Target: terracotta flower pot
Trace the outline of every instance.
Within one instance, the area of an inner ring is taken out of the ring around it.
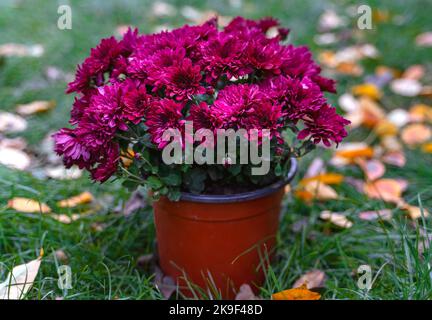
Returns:
[[[281,205],[281,201],[284,194],[284,186],[291,181],[297,170],[296,160],[292,159],[290,172],[286,179],[262,189],[251,192],[231,195],[195,195],[187,193],[182,194],[181,200],[175,203],[164,197],[153,204],[158,245],[159,263],[163,272],[176,280],[181,292],[186,296],[193,297],[193,292],[199,297],[200,291],[197,287],[201,288],[204,292],[227,299],[233,298],[239,287],[243,284],[249,284],[253,288],[258,288],[265,281],[265,268],[274,251],[275,239],[278,228]]]

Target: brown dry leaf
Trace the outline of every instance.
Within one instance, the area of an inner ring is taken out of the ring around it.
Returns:
[[[417,36],[415,40],[416,44],[416,45],[424,47],[432,47],[432,33],[430,30],[429,32],[425,32],[418,35]]]
[[[326,276],[324,272],[320,270],[316,269],[310,271],[303,275],[294,283],[293,288],[297,288],[300,287],[305,284],[307,289],[322,288],[325,286]]]
[[[412,79],[400,78],[401,79],[396,79],[391,82],[390,85],[391,90],[395,93],[403,96],[412,97],[416,96],[421,92],[422,88],[422,87],[421,83],[417,80]]]
[[[21,104],[16,106],[16,110],[18,114],[25,116],[30,115],[37,113],[45,112],[52,109],[56,106],[56,102],[52,100],[50,101],[36,101],[26,104]]]
[[[423,145],[422,146],[422,151],[426,153],[432,153],[432,142],[428,142],[430,143],[427,143]]]
[[[423,97],[425,97],[431,99],[432,99],[432,85],[426,85],[424,86],[423,86],[421,91],[419,95]]]
[[[329,186],[316,180],[308,182],[308,183],[303,185],[304,191],[308,193],[312,198],[312,199],[323,200],[330,200],[339,198],[335,190]]]
[[[18,149],[7,147],[1,147],[0,145],[0,164],[4,165],[11,168],[19,170],[23,170],[27,169],[30,165],[31,163],[31,159],[29,155],[23,151]]]
[[[388,202],[399,204],[404,200],[401,199],[403,188],[399,181],[395,179],[380,179],[372,182],[365,183],[364,188],[364,193],[370,198],[375,199],[379,199]]]
[[[58,206],[64,208],[72,208],[78,206],[76,205],[84,204],[88,203],[94,200],[93,196],[90,192],[86,191],[85,192],[67,199],[62,200],[57,203]]]
[[[432,136],[432,130],[428,127],[422,124],[411,124],[403,129],[401,133],[401,138],[404,143],[410,146],[412,146],[424,143],[429,140]]]
[[[55,256],[58,261],[64,264],[67,264],[69,259],[68,258],[67,254],[61,249],[59,249],[54,252],[54,254]]]
[[[20,132],[26,130],[27,126],[27,121],[23,118],[17,115],[7,112],[0,112],[0,132],[12,132],[10,133]]]
[[[28,46],[21,44],[11,43],[8,43],[0,45],[0,56],[12,57],[16,56],[17,57],[23,57],[27,56],[34,57],[39,57],[43,55],[44,51],[44,50],[43,46],[39,44]]]
[[[413,122],[418,122],[431,121],[432,123],[432,107],[429,106],[424,104],[415,104],[410,108],[409,113],[409,120]]]
[[[154,271],[155,275],[154,280],[154,284],[164,297],[165,299],[169,299],[172,294],[176,291],[177,287],[174,280],[170,277],[166,275],[164,275],[162,270],[159,267],[155,266],[155,270]]]
[[[420,207],[414,206],[412,206],[407,204],[403,206],[402,205],[402,209],[407,211],[409,217],[413,220],[415,220],[422,217],[422,211]],[[424,217],[428,217],[429,216],[429,212],[424,208],[423,209],[423,215]]]
[[[320,217],[323,220],[328,221],[337,226],[341,228],[351,228],[353,224],[350,220],[348,220],[344,214],[332,212],[328,210],[325,210],[321,212]]]
[[[384,149],[388,151],[399,151],[403,150],[403,147],[399,141],[396,137],[388,136],[386,136],[382,138],[380,142]]]
[[[413,65],[411,66],[405,70],[401,77],[406,79],[419,80],[424,77],[425,71],[425,67],[421,65]]]
[[[254,294],[254,293],[249,284],[242,284],[239,289],[238,293],[236,295],[235,300],[260,300],[260,298]]]
[[[365,96],[370,98],[374,100],[379,100],[382,96],[382,91],[375,85],[371,83],[366,83],[358,85],[357,85],[351,88],[351,91],[354,95],[359,96]]]
[[[387,164],[393,165],[399,167],[404,167],[406,163],[406,159],[405,154],[401,151],[392,151],[385,153],[382,157],[382,161]]]
[[[363,171],[365,175],[367,180],[372,181],[381,178],[385,173],[385,167],[381,161],[375,159],[367,160],[367,161],[363,159],[358,159],[357,162],[360,167]]]
[[[312,291],[308,290],[306,285],[304,284],[298,288],[294,288],[292,289],[286,290],[273,294],[272,295],[272,299],[275,300],[318,300],[321,298],[320,294]]]
[[[379,219],[386,220],[391,220],[393,215],[392,212],[392,210],[388,209],[380,209],[382,210],[368,211],[360,212],[359,214],[359,218],[362,220],[371,221]]]
[[[363,69],[358,63],[354,62],[342,62],[338,64],[336,68],[336,71],[341,74],[355,76],[360,76],[362,75],[364,71]]]
[[[42,260],[43,254],[43,249],[41,249],[40,254],[38,258],[27,263],[14,267],[8,275],[6,279],[3,283],[0,283],[0,300],[18,300],[24,298],[27,293],[31,288],[38,273],[40,265]]]
[[[51,212],[51,208],[46,205],[35,200],[21,197],[16,197],[14,198],[9,200],[7,206],[12,209],[22,212],[27,213],[49,213]]]

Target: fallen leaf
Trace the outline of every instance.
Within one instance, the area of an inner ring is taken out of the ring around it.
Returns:
[[[329,186],[316,180],[308,182],[308,183],[303,185],[304,190],[307,194],[308,193],[307,197],[312,197],[312,199],[323,200],[330,200],[339,198],[335,190]]]
[[[382,93],[380,89],[375,85],[370,83],[366,83],[358,85],[357,85],[351,88],[351,91],[354,95],[359,96],[365,96],[374,100],[378,100],[382,97]]]
[[[22,150],[26,148],[27,147],[27,143],[22,137],[10,138],[5,138],[1,136],[0,137],[0,149],[3,148],[10,148],[18,150]]]
[[[365,175],[367,180],[372,181],[377,179],[381,177],[385,174],[385,167],[381,161],[375,159],[367,160],[362,159],[358,159],[357,162],[360,167],[363,171]]]
[[[0,132],[8,132],[12,133],[19,132],[23,131],[27,129],[27,121],[23,118],[17,115],[11,113],[5,112],[0,112]]]
[[[62,180],[71,180],[80,178],[82,175],[82,170],[80,169],[76,166],[74,166],[70,168],[66,168],[62,165],[58,165],[60,166],[52,167],[48,167],[44,168],[44,172],[46,176],[53,179]]]
[[[411,219],[414,220],[415,220],[422,217],[422,209],[419,207],[406,204],[407,205],[402,206],[401,210],[402,209],[406,211]],[[423,209],[423,215],[424,217],[428,217],[429,216],[429,212],[424,208]]]
[[[49,207],[45,204],[32,199],[25,198],[21,197],[16,197],[14,198],[9,200],[7,206],[12,209],[22,212],[27,213],[50,213],[51,211],[50,207]]]
[[[321,158],[317,157],[318,158],[314,158],[307,169],[304,177],[307,178],[311,177],[316,176],[321,173],[325,171],[325,164],[323,160]]]
[[[24,57],[28,56],[33,57],[39,57],[43,55],[44,51],[44,49],[42,45],[38,44],[29,46],[21,44],[11,43],[5,43],[7,44],[0,45],[0,56],[13,57]]]
[[[405,70],[401,77],[406,79],[419,80],[425,75],[425,70],[424,66],[420,65],[413,65],[411,66]]]
[[[334,156],[344,158],[348,160],[352,161],[358,158],[371,158],[374,154],[374,150],[370,147],[365,144],[361,143],[347,143],[342,145],[341,145],[339,149],[335,152]]]
[[[401,196],[403,191],[402,185],[398,181],[394,179],[381,179],[371,182],[365,183],[364,188],[364,192],[369,198],[374,199],[379,199],[388,202],[399,204],[402,202]]]
[[[393,165],[399,167],[404,167],[406,163],[406,159],[405,154],[401,151],[392,151],[385,153],[382,157],[382,161],[387,164]]]
[[[139,257],[138,257],[137,261],[137,265],[142,268],[146,268],[148,267],[155,262],[155,256],[151,253],[149,254],[143,255]]]
[[[342,110],[348,113],[357,111],[360,107],[360,104],[358,100],[352,95],[348,93],[344,93],[339,97],[338,102],[339,105]]]
[[[347,25],[347,18],[339,15],[333,10],[327,9],[329,10],[325,10],[319,18],[318,23],[318,27],[320,31],[327,31],[339,28],[344,26]]]
[[[346,216],[340,213],[331,212],[327,210],[325,210],[321,212],[320,217],[322,220],[328,221],[336,226],[340,227],[341,228],[351,228],[353,224],[351,221],[346,218]]]
[[[238,293],[236,295],[235,300],[260,300],[260,298],[256,296],[250,286],[251,285],[246,284],[242,284],[239,289]]]
[[[31,160],[28,154],[21,150],[8,147],[0,147],[0,164],[2,164],[11,168],[19,170],[23,170],[27,169],[30,165],[31,164]]]
[[[400,128],[406,125],[410,120],[410,116],[408,112],[406,110],[402,109],[393,109],[387,116],[387,120],[392,123],[397,127]]]
[[[301,285],[306,285],[307,290],[308,289],[312,289],[323,288],[325,285],[326,278],[327,278],[324,272],[320,270],[316,269],[310,271],[303,275],[294,283],[293,288],[297,288],[303,286]]]
[[[412,97],[416,96],[420,93],[422,89],[422,85],[421,84],[418,80],[401,78],[400,79],[396,79],[391,82],[390,85],[390,89],[395,93],[403,96]]]
[[[383,137],[382,137],[380,142],[384,149],[385,149],[388,151],[400,151],[404,148],[403,147],[397,138],[392,136],[385,136]]]
[[[172,294],[176,291],[177,287],[174,280],[170,277],[163,274],[162,270],[158,267],[156,265],[154,272],[155,276],[154,279],[154,283],[156,287],[162,294],[165,299],[169,299]]]
[[[125,204],[123,208],[118,211],[121,211],[124,216],[129,216],[136,211],[142,208],[145,208],[147,204],[146,200],[142,193],[137,190],[132,193],[130,197]]]
[[[409,120],[413,122],[418,122],[431,121],[432,123],[432,107],[429,106],[424,104],[414,104],[409,110]]]
[[[384,119],[385,119],[386,114],[385,112],[377,102],[365,96],[363,96],[359,98],[360,108],[362,115],[362,124],[367,127],[372,128],[377,124]]]
[[[56,106],[56,102],[54,101],[35,101],[30,103],[17,105],[16,109],[17,113],[24,116],[31,115],[37,113],[45,112],[52,109]]]
[[[432,153],[432,142],[428,142],[430,143],[427,143],[423,145],[422,146],[422,151],[426,153]]]
[[[41,248],[41,253],[38,258],[29,262],[25,264],[15,266],[9,274],[4,282],[0,284],[0,299],[12,300],[16,300],[24,298],[27,293],[31,288],[38,273],[39,269],[42,259],[43,254],[43,250]]]
[[[393,215],[392,212],[392,210],[388,209],[380,209],[382,210],[368,211],[360,212],[359,214],[359,218],[362,220],[371,221],[380,219],[385,220],[391,220]]]
[[[67,199],[62,200],[57,203],[58,206],[64,208],[72,208],[78,206],[76,205],[84,204],[88,203],[94,200],[93,196],[90,192],[86,191],[85,192]]]
[[[308,290],[306,285],[303,285],[298,288],[295,288],[286,290],[273,294],[272,295],[272,299],[275,300],[319,300],[322,296],[318,293]]]
[[[83,216],[79,214],[66,215],[68,214],[51,214],[50,217],[57,221],[65,224],[69,224],[81,218]]]
[[[176,8],[172,5],[168,3],[160,1],[155,1],[157,2],[154,2],[151,8],[151,12],[153,16],[160,17],[168,17],[173,16],[177,14],[177,12]]]
[[[429,32],[425,32],[418,35],[417,36],[415,40],[415,41],[418,46],[427,47],[431,47],[432,45],[432,33],[430,30]]]
[[[398,127],[391,122],[387,120],[382,120],[378,122],[374,128],[374,132],[379,136],[381,137],[388,136],[393,136],[397,135],[398,131]]]
[[[416,145],[424,143],[429,140],[432,136],[432,130],[428,127],[422,124],[411,124],[403,129],[401,133],[401,138],[404,143],[410,146]]]
[[[311,177],[302,179],[299,183],[299,185],[306,185],[311,182],[314,181],[318,181],[325,184],[330,185],[335,184],[339,184],[343,181],[344,177],[343,175],[335,173],[322,173]]]

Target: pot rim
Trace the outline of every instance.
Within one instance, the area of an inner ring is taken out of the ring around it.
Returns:
[[[186,201],[204,203],[227,203],[240,202],[252,200],[264,197],[273,193],[277,191],[283,187],[287,184],[291,182],[297,172],[298,168],[298,164],[296,158],[291,158],[291,166],[286,178],[278,181],[270,185],[263,188],[252,191],[246,192],[227,195],[217,195],[195,194],[187,192],[182,192],[180,199],[182,201]]]

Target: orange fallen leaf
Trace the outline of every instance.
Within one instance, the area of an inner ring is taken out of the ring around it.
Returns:
[[[362,220],[370,221],[379,219],[386,220],[391,220],[393,215],[392,214],[392,210],[388,209],[380,209],[382,210],[368,211],[360,212],[359,214],[359,218]]]
[[[350,160],[354,160],[356,158],[362,157],[366,158],[370,158],[373,156],[374,152],[372,148],[367,146],[365,147],[360,147],[356,149],[337,150],[335,153],[335,156],[345,158]]]
[[[340,227],[341,228],[351,228],[353,225],[352,221],[348,220],[345,215],[344,215],[340,213],[330,212],[329,210],[325,210],[321,212],[320,217],[323,220],[328,221],[336,226]]]
[[[324,272],[320,270],[316,269],[308,272],[303,275],[294,283],[293,288],[297,288],[303,286],[301,285],[306,285],[306,289],[320,288],[324,287],[326,279],[327,278]]]
[[[16,109],[17,113],[24,116],[29,115],[31,115],[37,113],[45,112],[49,110],[50,110],[56,106],[56,102],[54,101],[35,101],[30,103],[17,105]]]
[[[94,200],[93,196],[90,192],[86,191],[85,192],[67,199],[62,200],[57,203],[58,206],[64,208],[70,208],[75,207],[78,205],[88,203]]]
[[[427,143],[423,145],[422,146],[422,151],[426,153],[432,153],[432,142],[428,142],[430,143]]]
[[[46,204],[38,202],[38,201],[31,199],[20,197],[16,197],[14,198],[9,200],[7,206],[17,211],[28,213],[47,213],[51,212],[51,209]]]
[[[404,148],[403,147],[397,138],[392,136],[385,136],[380,141],[382,146],[388,151],[400,151]]]
[[[432,130],[428,127],[422,124],[412,124],[404,128],[401,134],[401,138],[404,143],[410,146],[416,145],[424,143],[429,140],[432,136]]]
[[[369,128],[372,128],[381,121],[385,118],[386,114],[385,112],[380,105],[373,100],[365,96],[361,96],[359,100],[360,105],[360,109],[362,113],[362,117],[363,119],[362,121],[363,125]]]
[[[404,71],[401,77],[403,78],[416,80],[420,80],[424,76],[425,72],[425,67],[421,65],[412,65]]]
[[[401,197],[403,190],[402,185],[395,179],[381,179],[371,182],[365,183],[364,187],[364,191],[366,195],[370,198],[375,199],[379,199],[388,202],[399,204],[403,201]]]
[[[382,97],[382,93],[380,89],[375,85],[371,83],[366,83],[358,85],[352,87],[351,91],[354,95],[361,96],[365,96],[370,98],[374,100],[378,100]]]
[[[304,284],[298,288],[295,288],[286,290],[273,294],[272,295],[272,299],[275,300],[319,300],[322,296],[318,293],[308,290],[306,284]]]
[[[372,181],[377,179],[381,177],[385,174],[385,167],[381,161],[375,159],[367,160],[367,161],[363,159],[358,159],[357,162],[364,173],[366,177],[366,179]]]
[[[324,173],[314,176],[302,179],[299,183],[301,185],[305,185],[312,181],[318,181],[322,183],[330,185],[335,184],[339,184],[343,181],[344,177],[343,175],[335,173]]]
[[[53,219],[65,224],[69,224],[81,218],[82,216],[83,215],[77,214],[73,214],[69,216],[70,215],[62,214],[52,214],[51,216]]]

